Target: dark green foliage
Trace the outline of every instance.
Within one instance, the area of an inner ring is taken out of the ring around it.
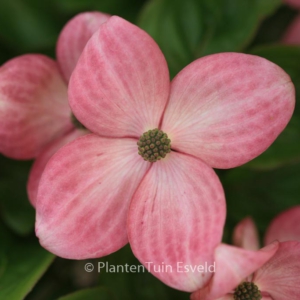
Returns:
[[[208,54],[229,51],[247,52],[264,57],[276,63],[289,73],[296,87],[299,103],[300,87],[300,47],[279,45],[281,36],[297,12],[285,6],[280,6],[281,0],[148,0],[19,0],[0,0],[0,64],[13,57],[26,53],[43,53],[55,58],[55,45],[59,32],[67,21],[79,12],[97,10],[111,14],[117,14],[142,27],[156,40],[166,57],[172,77],[193,60]],[[142,273],[114,273],[103,270],[99,273],[95,270],[90,273],[84,271],[84,265],[91,262],[97,268],[98,262],[106,262],[110,265],[139,265],[129,246],[104,258],[85,261],[75,261],[58,259],[49,267],[54,257],[39,246],[34,234],[35,213],[27,198],[26,185],[31,162],[20,162],[0,157],[0,299],[22,300],[47,300],[58,299],[62,300],[109,299],[159,299],[189,299],[189,294],[169,288],[146,271]],[[300,109],[297,103],[295,113],[290,123],[274,144],[262,155],[244,166],[230,170],[217,171],[224,186],[227,200],[227,222],[224,231],[224,241],[230,242],[232,231],[235,225],[246,216],[252,216],[257,224],[262,238],[270,220],[283,210],[300,203]]]

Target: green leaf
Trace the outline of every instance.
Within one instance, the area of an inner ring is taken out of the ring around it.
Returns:
[[[250,42],[257,30],[263,18],[274,11],[280,5],[280,0],[204,0],[200,1],[196,0],[177,1],[169,0],[151,0],[145,7],[140,16],[138,25],[144,29],[154,38],[161,48],[165,55],[169,66],[171,75],[173,76],[184,67],[195,59],[208,54],[229,51],[240,51]]]
[[[61,10],[65,12],[74,14],[79,12],[96,10],[114,15],[118,15],[123,17],[129,20],[134,20],[138,12],[145,1],[146,0],[100,0],[102,1],[96,0],[56,0],[56,4]]]
[[[57,35],[59,31],[59,27],[54,16],[51,17],[51,13],[54,9],[51,5],[51,1],[47,0],[43,2],[35,0],[29,0],[25,1],[19,0],[13,0],[9,1],[0,1],[0,26],[1,30],[0,35],[1,40],[5,42],[11,49],[17,53],[22,53],[30,51],[36,51],[46,48],[55,44]]]
[[[26,185],[28,178],[29,171],[31,166],[31,162],[23,162],[11,160],[0,155],[1,172],[0,175],[0,213],[3,221],[14,231],[20,235],[27,235],[33,231],[35,219],[35,212],[28,200],[26,189]]]
[[[29,293],[38,280],[50,265],[53,260],[54,256],[42,248],[40,246],[36,238],[34,240],[28,239],[17,239],[6,231],[6,230],[0,223],[0,236],[1,240],[0,251],[0,299],[5,299],[22,300]]]
[[[87,289],[79,291],[63,297],[61,297],[57,300],[87,300],[85,299],[94,300],[110,300],[115,299],[111,292],[107,289],[104,287],[97,287],[95,288]]]
[[[282,165],[294,163],[300,161],[300,109],[299,105],[296,105],[294,115],[286,128],[271,146],[268,150],[254,160],[243,166],[244,167],[259,169],[269,169],[276,168]],[[285,70],[290,76],[295,85],[297,98],[297,102],[300,103],[300,63],[295,63],[300,61],[300,47],[292,46],[274,45],[276,46],[266,46],[258,48],[252,50],[251,53],[265,58],[277,64]]]
[[[239,221],[247,216],[252,216],[255,220],[261,232],[264,232],[271,220],[282,211],[295,205],[299,205],[300,185],[300,163],[283,167],[269,171],[253,171],[242,168],[238,168],[227,171],[224,177],[222,175],[222,181],[225,191],[228,209],[228,222],[231,227],[237,224]]]
[[[257,33],[253,42],[253,46],[256,45],[269,45],[277,43],[281,40],[291,22],[291,20],[295,18],[297,14],[296,10],[294,10],[290,7],[283,5],[273,14],[265,20],[261,25]]]
[[[0,242],[1,240],[0,249],[0,281],[1,279],[1,278],[4,273],[7,266],[7,261],[6,252],[7,248],[11,245],[13,239],[10,233],[6,227],[5,228],[1,222],[0,223]]]
[[[275,12],[275,11],[279,6],[282,2],[281,0],[263,0],[261,1],[257,1],[257,10],[259,14],[263,17],[267,15],[269,15]]]

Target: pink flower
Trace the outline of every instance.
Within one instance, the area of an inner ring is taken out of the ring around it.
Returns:
[[[20,56],[9,61],[0,68],[0,152],[9,157],[16,159],[28,159],[37,158],[30,173],[27,190],[31,204],[35,206],[38,185],[40,177],[49,158],[63,145],[88,132],[75,127],[71,120],[71,112],[67,99],[67,86],[70,76],[85,45],[90,37],[109,16],[96,12],[79,14],[66,24],[60,35],[57,45],[57,57],[58,63],[43,55],[31,54]],[[64,78],[60,75],[60,70]]]
[[[50,160],[40,182],[37,205],[36,233],[42,246],[61,257],[77,259],[101,257],[119,249],[129,241],[136,257],[156,276],[171,287],[186,291],[194,291],[204,285],[210,278],[212,274],[208,272],[179,272],[178,264],[194,267],[198,265],[213,264],[214,260],[222,261],[223,257],[235,255],[243,261],[253,257],[253,267],[263,264],[276,250],[276,245],[265,251],[253,252],[220,244],[225,218],[225,201],[222,186],[212,168],[230,168],[243,164],[261,153],[272,143],[287,124],[293,112],[295,101],[294,88],[288,75],[276,65],[262,58],[244,54],[230,53],[218,54],[198,59],[181,71],[171,83],[165,58],[152,38],[142,30],[120,18],[114,16],[101,26],[87,44],[71,77],[69,88],[69,102],[76,117],[93,133],[79,138],[58,151]],[[164,158],[152,163],[141,157],[154,161],[159,154]],[[161,139],[163,134],[154,128],[162,130],[168,137]],[[149,137],[140,137],[149,130]],[[166,265],[171,267],[167,270],[161,269]],[[151,135],[158,139],[153,141]]]
[[[282,213],[272,221],[266,233],[265,240],[266,245],[275,240],[280,241],[278,250],[270,260],[261,267],[256,269],[252,276],[241,276],[237,273],[235,280],[236,286],[233,282],[229,282],[225,273],[224,277],[215,275],[216,278],[211,280],[207,287],[192,294],[191,299],[194,300],[231,300],[236,299],[238,291],[242,288],[247,290],[247,286],[256,286],[261,294],[262,299],[283,300],[287,299],[292,300],[298,300],[300,296],[300,225],[299,221],[300,215],[300,205]],[[234,243],[239,246],[252,250],[258,249],[259,242],[256,227],[251,218],[246,218],[237,225],[234,232]],[[234,292],[228,293],[239,284],[241,284]],[[253,264],[249,260],[248,265]],[[260,299],[259,297],[252,299]]]
[[[292,208],[283,212],[276,217],[270,224],[266,232],[264,242],[266,246],[277,239],[281,242],[288,241],[300,241],[300,224],[299,220],[300,216],[300,206],[296,206]],[[236,246],[242,247],[249,250],[255,250],[259,249],[259,240],[257,230],[255,224],[251,218],[246,218],[238,224],[234,230],[233,241]]]

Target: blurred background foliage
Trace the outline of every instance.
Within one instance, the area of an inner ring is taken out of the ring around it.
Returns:
[[[280,45],[281,36],[298,12],[277,0],[149,0],[12,0],[0,0],[0,64],[23,53],[43,53],[55,58],[55,45],[59,32],[67,21],[79,12],[96,10],[121,16],[145,29],[159,44],[167,59],[172,77],[190,62],[204,55],[220,52],[229,51],[252,53],[266,58],[278,64],[289,73],[296,87],[299,103],[300,87],[300,47]],[[105,258],[87,261],[75,261],[56,258],[40,247],[34,233],[34,210],[28,202],[26,191],[27,176],[32,162],[14,161],[1,156],[0,161],[0,300],[16,300],[20,299],[35,300],[132,299],[190,299],[188,294],[169,288],[148,273],[110,273],[84,272],[85,262],[97,263],[101,261],[111,264],[139,264],[128,246]],[[298,105],[290,124],[277,140],[263,155],[241,167],[230,170],[217,170],[225,189],[228,206],[227,221],[224,233],[224,241],[230,243],[233,228],[240,220],[249,215],[253,217],[258,226],[261,237],[272,218],[283,210],[300,203],[300,109]]]

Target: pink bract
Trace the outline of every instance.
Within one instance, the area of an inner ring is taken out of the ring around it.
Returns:
[[[300,241],[300,206],[296,206],[292,208],[283,212],[276,217],[270,224],[266,232],[265,239],[265,244],[268,244],[275,240],[284,241]]]
[[[42,176],[38,193],[36,231],[42,246],[54,253],[65,258],[79,259],[100,257],[117,250],[129,241],[135,255],[153,274],[172,287],[186,291],[193,291],[204,286],[211,279],[212,273],[176,272],[177,262],[191,266],[217,261],[226,267],[226,263],[222,257],[238,257],[237,267],[238,271],[247,276],[266,262],[277,250],[277,244],[271,245],[264,251],[250,251],[220,244],[225,218],[225,199],[222,186],[212,167],[229,168],[240,165],[250,160],[268,148],[288,123],[294,109],[295,101],[294,87],[288,75],[276,65],[262,58],[246,54],[226,53],[213,55],[196,60],[180,72],[170,84],[166,60],[154,40],[141,29],[118,17],[114,16],[104,23],[88,42],[71,77],[69,87],[69,103],[79,121],[93,133],[79,138],[60,149],[49,161]],[[136,143],[143,132],[159,127],[170,136],[172,150],[165,158],[154,163],[147,162],[139,155]],[[173,272],[153,270],[164,265],[171,265]],[[238,265],[244,266],[249,259],[253,262],[252,266],[242,269]]]
[[[96,32],[100,25],[108,20],[110,16],[106,14],[98,12],[85,12],[77,15],[68,22],[63,29],[60,34],[58,39],[56,52],[57,60],[64,78],[66,82],[68,82],[79,58],[86,44],[94,32]]]
[[[58,41],[57,50],[58,63],[45,56],[36,54],[29,54],[12,59],[0,68],[0,116],[1,120],[0,129],[0,152],[9,157],[17,159],[36,159],[30,173],[27,189],[30,201],[34,207],[40,177],[49,158],[63,145],[86,133],[88,131],[75,128],[71,121],[71,112],[67,98],[67,82],[87,41],[103,22],[107,21],[110,16],[97,12],[90,12],[77,15],[63,28]],[[60,73],[64,75],[63,79]]]
[[[59,149],[63,146],[70,142],[74,140],[78,137],[88,133],[88,131],[83,129],[79,129],[73,128],[71,131],[61,137],[58,138],[46,145],[37,157],[31,168],[27,184],[27,191],[30,202],[35,208],[35,202],[36,202],[39,183],[42,174],[46,165],[53,154]]]
[[[264,244],[267,245],[277,240],[281,242],[288,241],[300,241],[300,225],[299,221],[300,217],[300,206],[295,206],[281,213],[273,219],[266,231],[264,240]],[[255,250],[259,248],[259,240],[256,226],[252,219],[248,217],[241,221],[235,228],[233,238],[234,245],[250,250]]]
[[[255,225],[252,219],[250,218],[246,218],[240,222],[235,228],[233,236],[233,244],[239,247],[250,250],[258,250],[259,248],[259,239],[257,230]]]
[[[110,16],[99,12],[85,12],[77,15],[68,22],[62,30],[58,39],[56,52],[57,56],[58,65],[66,83],[68,83],[71,75],[76,65],[82,51],[88,40],[99,27],[100,25],[108,20]],[[76,128],[73,123],[71,131],[57,139],[54,140],[48,144],[39,154],[34,163],[30,172],[27,187],[28,194],[30,202],[34,207],[36,201],[38,188],[40,179],[46,165],[51,156],[60,148],[66,144],[74,140],[78,137],[88,133],[88,130],[81,128]],[[68,104],[67,95],[64,102]],[[71,110],[69,112],[68,119],[70,119]]]
[[[278,215],[271,223],[267,231],[265,238],[266,244],[268,244],[275,239],[280,241],[278,249],[268,262],[255,270],[252,276],[247,279],[255,283],[262,292],[264,300],[284,300],[282,299],[297,300],[300,296],[300,289],[299,285],[300,277],[300,226],[298,225],[300,216],[300,206],[296,206]],[[216,273],[208,286],[192,294],[191,299],[194,300],[217,300],[233,299],[233,294],[229,292],[238,285],[233,286],[226,282],[228,279],[228,274],[218,281],[215,277],[223,277]],[[254,222],[250,218],[246,218],[237,225],[234,232],[234,241],[244,247],[255,249],[259,243],[256,232],[257,232]],[[230,258],[226,261],[231,265],[236,259]],[[248,261],[245,267],[252,265],[252,261]],[[248,277],[237,276],[242,281]]]
[[[67,100],[67,88],[61,77],[56,63],[51,59],[42,55],[27,54],[29,55],[20,56],[9,61],[0,68],[0,118],[1,122],[0,129],[0,152],[9,157],[17,159],[31,159],[37,156],[46,144],[71,130],[72,126],[70,116],[71,112]]]

